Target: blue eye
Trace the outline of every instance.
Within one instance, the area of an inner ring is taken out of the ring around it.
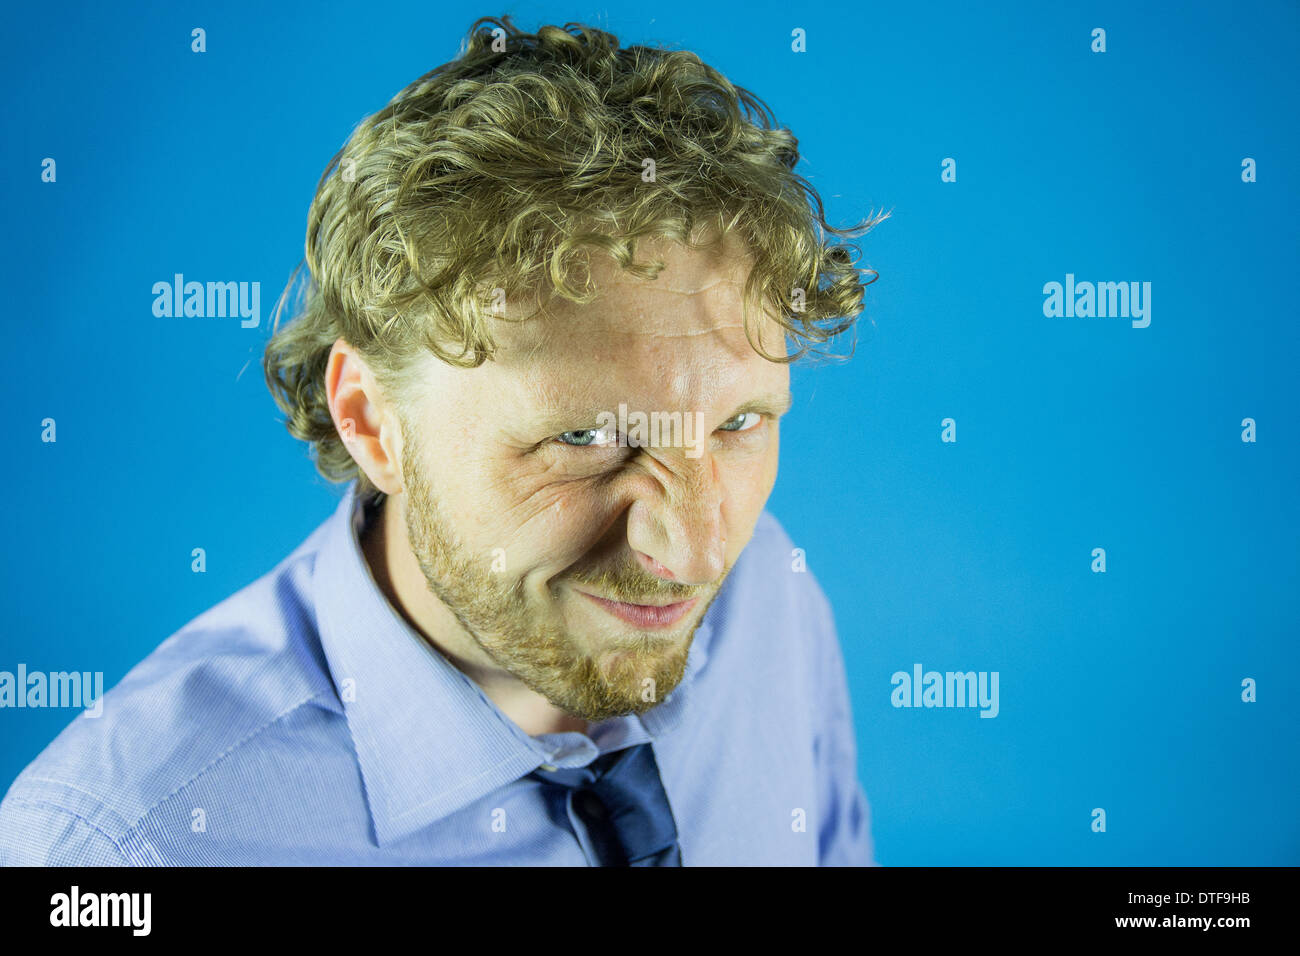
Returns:
[[[554,438],[556,442],[573,447],[607,446],[617,443],[617,429],[601,428],[584,429],[567,431]]]
[[[736,432],[751,430],[762,422],[762,414],[755,412],[744,412],[739,414],[732,419],[720,426],[720,430]]]

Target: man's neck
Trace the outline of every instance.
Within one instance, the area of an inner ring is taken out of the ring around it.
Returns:
[[[410,548],[400,504],[390,497],[386,497],[367,514],[360,536],[362,553],[376,583],[392,608],[419,634],[454,666],[475,682],[503,713],[530,736],[548,733],[588,732],[587,722],[565,713],[501,668],[465,630],[447,607],[432,593]]]

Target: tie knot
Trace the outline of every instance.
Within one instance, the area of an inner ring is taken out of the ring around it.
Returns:
[[[598,756],[587,767],[575,770],[535,771],[529,776],[572,790],[573,810],[587,826],[591,837],[606,865],[680,865],[676,826],[651,745],[644,743]]]

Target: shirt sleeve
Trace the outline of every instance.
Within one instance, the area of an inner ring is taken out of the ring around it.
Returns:
[[[829,602],[815,580],[810,579],[815,643],[819,664],[816,670],[820,684],[814,690],[814,700],[820,702],[814,748],[818,778],[819,806],[819,863],[823,866],[877,866],[871,834],[869,805],[857,774],[857,753],[851,704],[842,652]]]
[[[29,800],[11,794],[0,806],[0,866],[128,866],[131,862],[109,836],[75,813],[51,803]]]

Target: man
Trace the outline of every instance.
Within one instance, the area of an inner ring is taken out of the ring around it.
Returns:
[[[856,777],[854,732],[842,659],[827,601],[765,504],[777,477],[779,419],[790,405],[788,361],[853,321],[863,288],[846,246],[827,244],[820,204],[793,171],[798,150],[757,101],[688,53],[619,47],[611,35],[576,25],[523,34],[505,18],[474,23],[462,56],[412,84],[356,131],[322,178],[310,214],[306,254],[312,280],[302,313],[275,333],[267,348],[266,377],[294,435],[311,442],[322,474],[350,482],[336,513],[272,571],[172,635],[105,696],[100,720],[77,720],[16,780],[0,809],[0,861],[10,864],[816,865],[872,863],[867,804]]]

